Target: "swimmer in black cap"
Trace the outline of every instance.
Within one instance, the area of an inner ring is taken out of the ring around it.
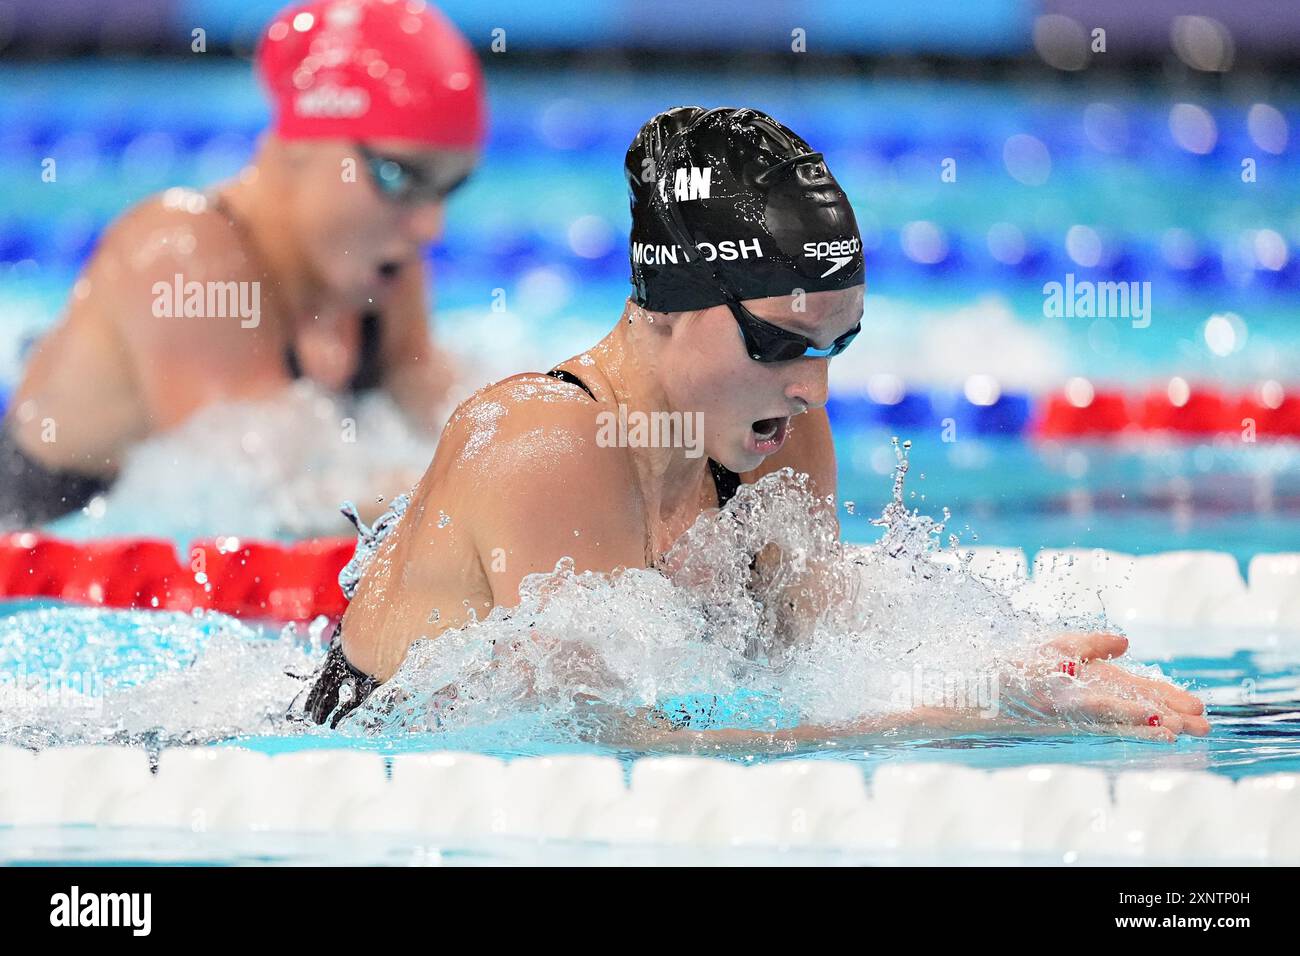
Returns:
[[[628,150],[625,168],[631,192],[633,293],[613,330],[594,347],[545,374],[520,374],[482,390],[458,409],[444,430],[435,458],[409,502],[371,543],[375,548],[324,665],[304,695],[302,709],[309,720],[334,725],[401,665],[410,644],[518,602],[520,581],[571,557],[577,572],[654,567],[704,510],[725,506],[740,485],[787,466],[807,475],[814,495],[830,501],[835,493],[835,458],[826,414],[828,360],[850,345],[863,317],[864,265],[853,210],[822,157],[785,126],[757,110],[689,108],[662,112],[643,127]],[[1090,721],[1105,732],[1163,740],[1208,730],[1196,698],[1170,685],[1111,669],[1059,711],[1062,721]],[[960,711],[914,712],[882,724],[837,728],[802,727],[761,736],[799,741],[910,724],[968,731],[992,727]],[[1091,635],[1061,640],[1051,652],[1087,663],[1124,653],[1124,638]],[[609,423],[666,414],[682,424],[675,448]],[[753,739],[753,731],[659,729],[709,740]],[[1139,696],[1157,702],[1162,726],[1148,726]]]

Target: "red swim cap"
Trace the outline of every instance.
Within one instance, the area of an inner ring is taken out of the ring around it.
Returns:
[[[465,37],[440,12],[422,0],[314,0],[282,10],[267,28],[257,52],[258,69],[272,99],[273,131],[283,139],[395,139],[435,148],[478,148],[483,142],[486,115],[480,66]]]

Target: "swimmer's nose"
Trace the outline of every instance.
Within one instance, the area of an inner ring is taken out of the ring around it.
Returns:
[[[445,204],[440,201],[433,203],[424,203],[412,208],[407,215],[407,234],[412,241],[422,246],[430,244],[442,234],[445,220]]]
[[[808,357],[791,363],[794,373],[794,378],[787,387],[785,393],[787,398],[801,403],[808,408],[820,408],[825,406],[828,400],[828,377],[829,359]]]

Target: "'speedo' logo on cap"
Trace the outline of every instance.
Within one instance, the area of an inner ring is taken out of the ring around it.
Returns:
[[[860,239],[855,236],[847,239],[807,242],[803,244],[804,257],[820,261],[829,258],[834,264],[818,278],[826,278],[846,266],[861,249]]]

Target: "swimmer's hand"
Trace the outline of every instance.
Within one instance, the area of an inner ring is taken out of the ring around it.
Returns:
[[[1203,717],[1204,707],[1199,698],[1167,681],[1137,675],[1108,662],[1124,654],[1128,648],[1128,639],[1112,633],[1066,634],[1041,646],[1011,677],[1010,697],[1012,717],[1047,727],[1064,725],[1077,732],[1124,737],[1171,743],[1180,735],[1205,736],[1211,731],[1208,721]]]
[[[998,694],[996,711],[922,706],[902,713],[866,717],[838,726],[805,725],[769,732],[736,729],[692,730],[641,718],[637,744],[702,752],[767,745],[788,748],[843,742],[856,737],[885,737],[895,740],[975,734],[1056,735],[1070,731],[1172,744],[1179,735],[1206,736],[1210,730],[1200,699],[1167,681],[1139,676],[1108,662],[1126,652],[1128,640],[1118,635],[1095,633],[1062,636],[1042,645],[1028,661],[1020,662]],[[1063,661],[1075,661],[1074,677],[1060,670]],[[1158,726],[1149,722],[1153,714],[1159,718]]]

